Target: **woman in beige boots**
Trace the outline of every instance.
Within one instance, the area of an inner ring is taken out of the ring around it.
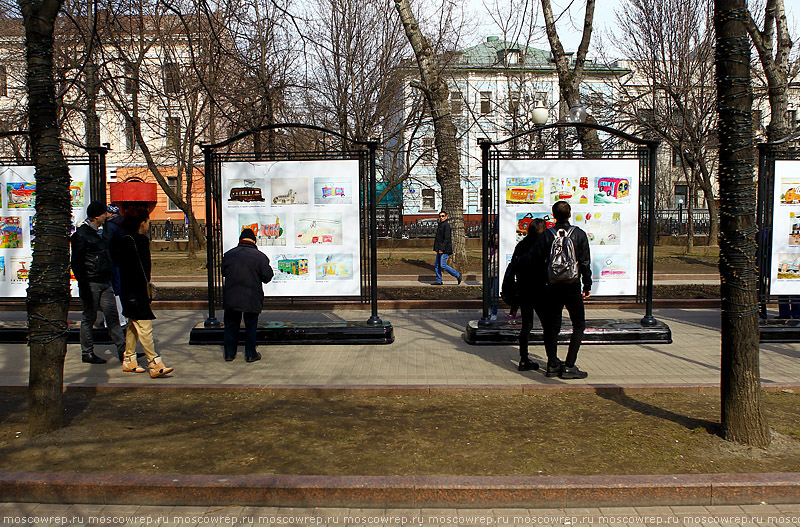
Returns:
[[[129,208],[125,212],[121,227],[126,234],[115,241],[111,251],[120,268],[121,290],[120,300],[123,308],[123,313],[128,320],[125,351],[123,361],[123,372],[142,373],[147,371],[139,366],[136,354],[137,341],[141,343],[148,362],[148,369],[151,377],[155,378],[171,373],[174,369],[165,367],[160,356],[156,353],[152,335],[152,321],[155,317],[150,307],[151,299],[148,285],[151,273],[151,260],[149,246],[149,240],[146,235],[149,225],[149,211],[144,208]]]

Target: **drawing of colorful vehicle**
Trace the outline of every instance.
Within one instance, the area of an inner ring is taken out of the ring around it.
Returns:
[[[507,201],[518,203],[520,202],[525,203],[533,203],[537,201],[537,190],[528,188],[507,188]]]
[[[784,203],[800,203],[800,192],[797,187],[794,188],[790,188],[786,191],[783,199]]]
[[[242,233],[245,229],[249,229],[252,230],[254,234],[258,235],[259,231],[259,224],[257,223],[252,223],[254,224],[247,225],[243,225],[242,224],[241,229]]]
[[[245,202],[256,201],[265,201],[262,195],[261,189],[257,187],[235,187],[230,190],[229,201],[241,201]]]
[[[527,213],[524,217],[519,220],[516,231],[517,235],[521,236],[525,236],[527,235],[530,224],[534,218],[531,213]],[[541,218],[546,222],[546,228],[554,227],[555,223],[551,219],[549,215],[546,215]]]
[[[17,273],[17,279],[20,280],[28,280],[29,272],[29,271],[25,266],[25,262],[20,262],[20,264],[21,268],[17,270],[16,275]]]
[[[608,196],[617,199],[628,196],[629,192],[629,183],[628,179],[604,177],[598,179],[598,190],[604,193]]]
[[[295,204],[296,193],[293,189],[289,189],[287,193],[282,195],[275,196],[273,199],[273,204],[277,205],[280,204]]]
[[[344,188],[340,187],[332,187],[326,185],[326,186],[322,187],[322,198],[341,197],[345,197]]]
[[[304,259],[284,259],[278,261],[278,267],[279,271],[289,274],[296,275],[303,275],[308,273],[308,259]]]

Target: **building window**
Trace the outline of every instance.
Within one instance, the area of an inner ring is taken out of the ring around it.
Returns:
[[[673,167],[679,167],[683,166],[683,160],[679,149],[673,147],[672,152],[672,163],[671,163]]]
[[[786,125],[790,131],[793,131],[797,123],[797,110],[787,110],[785,116],[786,114]]]
[[[180,195],[179,193],[180,191],[178,187],[178,177],[167,177],[166,179],[169,187],[176,195]],[[178,206],[170,199],[168,197],[167,202],[168,200],[167,211],[175,211],[180,210]]]
[[[8,97],[7,79],[7,70],[5,65],[0,65],[0,97]]]
[[[463,104],[462,97],[460,92],[455,91],[450,93],[450,104],[451,114],[456,115],[461,115],[463,112]]]
[[[434,189],[422,189],[422,206],[421,210],[436,210],[435,193]]]
[[[641,108],[636,110],[636,114],[638,119],[642,124],[647,125],[653,125],[655,122],[655,114],[653,108]]]
[[[180,143],[180,119],[176,117],[168,117],[166,120],[166,146],[169,148],[177,148]]]
[[[129,151],[134,151],[136,144],[134,128],[134,124],[132,120],[126,117],[125,120],[125,128],[124,132],[126,149]]]
[[[488,91],[481,91],[480,94],[480,114],[488,114],[492,112],[491,105],[491,100],[492,92]]]
[[[179,70],[176,64],[168,61],[163,67],[163,80],[165,93],[178,93],[180,89],[180,85]]]
[[[519,91],[512,91],[509,93],[508,112],[511,115],[516,115],[519,113],[520,95]]]
[[[422,163],[430,165],[434,164],[434,137],[422,137],[422,150],[421,159]]]
[[[124,65],[125,87],[125,94],[134,94],[139,93],[139,85],[138,72],[136,68],[133,64],[127,63]]]
[[[675,185],[674,189],[675,201],[674,206],[677,208],[681,207],[685,207],[688,205],[688,201],[689,189],[688,185]]]

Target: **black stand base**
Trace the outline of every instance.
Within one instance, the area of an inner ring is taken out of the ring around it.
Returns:
[[[586,329],[583,340],[583,344],[668,344],[672,343],[671,331],[668,325],[660,321],[653,325],[644,326],[640,320],[632,319],[621,320],[615,319],[588,319],[586,323]],[[465,339],[467,343],[478,345],[490,345],[517,344],[522,323],[518,319],[514,321],[492,321],[490,325],[483,325],[478,321],[469,321],[465,331]],[[543,344],[542,327],[537,319],[530,333],[530,344]],[[566,316],[557,342],[564,344],[568,343],[571,335],[571,326]]]
[[[388,321],[377,324],[366,322],[278,322],[270,321],[258,323],[257,338],[257,344],[310,344],[314,345],[327,344],[390,344],[394,342],[393,326]],[[222,345],[224,340],[224,324],[217,327],[207,327],[202,323],[197,325],[191,330],[189,344],[196,345]],[[238,338],[240,344],[244,344],[245,336],[244,328],[240,328]]]
[[[28,341],[28,326],[26,321],[0,321],[0,341],[9,344],[26,344]],[[95,344],[114,344],[107,330],[107,328],[93,328],[93,338]],[[80,323],[76,322],[68,322],[67,342],[70,344],[80,343]]]
[[[760,342],[789,343],[793,343],[800,342],[800,319],[767,319],[765,320],[760,320]]]

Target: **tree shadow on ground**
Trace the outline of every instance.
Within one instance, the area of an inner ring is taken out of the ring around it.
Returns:
[[[606,390],[596,390],[597,395],[607,400],[618,404],[631,410],[647,416],[655,417],[673,422],[690,430],[702,428],[708,433],[712,435],[720,435],[721,431],[719,423],[705,419],[700,419],[676,413],[633,398],[627,395],[622,388],[619,392],[610,392]]]

